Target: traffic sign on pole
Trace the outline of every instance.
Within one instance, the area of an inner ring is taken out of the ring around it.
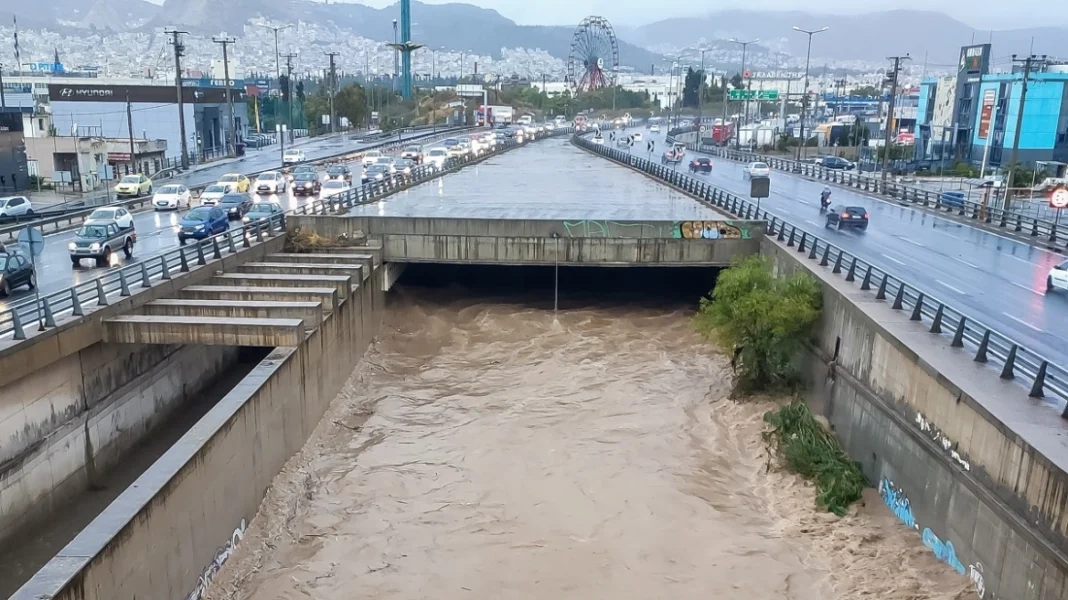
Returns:
[[[1054,190],[1050,196],[1049,203],[1052,208],[1061,209],[1068,207],[1068,188],[1061,187]]]

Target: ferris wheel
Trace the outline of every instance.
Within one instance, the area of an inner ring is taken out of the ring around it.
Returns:
[[[613,85],[619,64],[617,40],[612,26],[604,17],[591,16],[582,20],[575,31],[570,48],[567,69],[567,80],[577,93],[587,92]]]

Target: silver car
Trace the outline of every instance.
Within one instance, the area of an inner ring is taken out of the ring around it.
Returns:
[[[757,178],[770,178],[770,168],[765,162],[751,162],[743,169],[743,176],[748,179]]]

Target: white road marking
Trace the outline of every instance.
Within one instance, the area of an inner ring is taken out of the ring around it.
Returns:
[[[982,270],[979,266],[975,264],[957,257],[950,256],[950,258],[970,267],[978,270]]]
[[[960,295],[966,295],[966,293],[958,288],[955,287],[941,280],[934,280],[939,284],[946,288],[959,294]]]
[[[809,205],[813,204],[811,202],[801,199],[797,199],[797,201],[803,204]]]
[[[893,257],[886,254],[882,254],[883,257],[896,263],[905,267],[906,263]]]
[[[1041,333],[1043,332],[1043,330],[1012,315],[1006,312],[1001,313],[1007,317],[1020,324],[1030,328],[1035,331]]]
[[[921,243],[899,235],[899,239],[906,242],[922,248],[925,247],[924,244]]]
[[[818,223],[811,220],[806,220],[806,222],[812,225],[819,227],[823,226],[825,224]]]
[[[1017,287],[1037,295],[1041,296],[1045,296],[1045,294],[1034,289],[1028,286],[1014,282],[1009,282],[1013,285]]]

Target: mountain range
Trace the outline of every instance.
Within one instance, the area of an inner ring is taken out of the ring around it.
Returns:
[[[977,31],[965,23],[938,12],[898,10],[852,15],[820,14],[795,11],[765,11],[728,10],[715,12],[703,17],[665,19],[626,32],[628,41],[644,47],[669,44],[679,47],[698,43],[702,40],[749,39],[760,38],[767,46],[794,56],[805,56],[809,36],[792,30],[794,26],[812,30],[829,27],[827,31],[813,36],[812,55],[814,59],[885,61],[886,57],[909,54],[917,64],[926,58],[933,65],[956,66],[961,46],[993,41],[993,57],[1007,57],[1012,54],[1027,55],[1033,50],[1036,54],[1068,57],[1068,27],[1043,27],[992,31]]]

